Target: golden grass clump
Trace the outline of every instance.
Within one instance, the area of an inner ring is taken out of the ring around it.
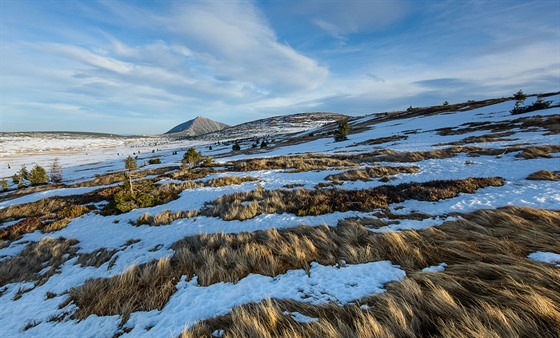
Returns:
[[[53,275],[62,264],[74,256],[78,249],[75,245],[79,242],[77,240],[61,238],[55,239],[48,237],[44,237],[38,242],[33,242],[29,244],[16,256],[0,262],[0,286],[10,283],[25,281],[36,281],[36,285],[42,285]],[[47,267],[49,268],[42,274],[38,273]]]
[[[340,168],[356,166],[360,164],[350,159],[338,159],[334,157],[328,157],[324,155],[316,154],[307,154],[309,155],[291,156],[284,156],[268,158],[259,158],[236,161],[230,164],[232,171],[252,171],[261,170],[284,169],[293,169],[294,172],[317,170],[326,170],[330,168]]]
[[[358,181],[356,180],[367,181],[376,178],[399,174],[408,174],[417,173],[420,167],[414,166],[379,166],[377,167],[367,167],[363,169],[354,169],[350,170],[337,174],[330,175],[325,178],[325,180],[336,181]]]
[[[206,234],[188,237],[175,243],[172,247],[175,253],[165,262],[157,261],[134,267],[122,275],[92,280],[69,291],[70,297],[78,306],[77,318],[85,318],[91,314],[128,316],[132,311],[142,311],[162,308],[175,290],[174,285],[184,274],[189,279],[196,275],[200,285],[209,285],[223,281],[236,282],[251,273],[275,276],[293,269],[308,269],[311,262],[327,265],[334,265],[344,259],[349,265],[382,260],[388,260],[399,265],[410,275],[424,267],[445,262],[451,266],[463,264],[467,267],[479,262],[493,267],[480,272],[479,276],[495,280],[493,266],[508,263],[516,266],[524,262],[528,265],[526,257],[531,251],[553,251],[558,249],[557,239],[560,234],[560,213],[552,211],[510,207],[502,209],[475,212],[456,222],[447,222],[439,227],[420,231],[373,233],[357,222],[346,222],[336,227],[321,226],[313,227],[302,226],[284,230],[273,229],[249,233],[229,234]]]
[[[328,214],[336,211],[343,212],[352,210],[361,211],[371,211],[378,208],[384,208],[393,203],[399,203],[409,199],[432,201],[454,197],[461,193],[472,193],[481,188],[491,186],[501,186],[504,182],[504,178],[492,177],[490,178],[469,178],[461,180],[440,180],[421,183],[408,183],[395,186],[388,185],[362,190],[322,189],[309,190],[303,189],[289,190],[285,189],[275,190],[257,190],[248,192],[225,195],[206,205],[201,211],[201,215],[221,218],[225,220],[245,220],[261,214],[290,213],[300,216]]]
[[[165,210],[153,216],[148,213],[142,214],[135,223],[135,225],[141,225],[145,224],[153,226],[158,226],[165,225],[169,224],[178,219],[185,218],[190,218],[195,217],[199,214],[198,210],[180,211],[176,212],[172,212],[168,210]]]
[[[518,158],[528,159],[539,158],[552,158],[552,154],[551,156],[550,153],[556,153],[560,152],[560,145],[545,145],[541,146],[532,146],[524,148],[520,153],[515,156]]]
[[[546,170],[542,170],[535,172],[527,176],[526,180],[546,180],[555,181],[560,180],[560,172],[553,172]]]
[[[423,231],[406,231],[386,237],[386,248],[396,248],[389,256],[394,263],[403,264],[410,260],[415,265],[403,266],[407,272],[406,279],[386,285],[387,292],[367,297],[342,307],[335,304],[315,305],[288,300],[267,300],[234,308],[230,313],[202,321],[185,330],[181,337],[210,337],[215,330],[224,330],[224,337],[250,336],[275,337],[281,336],[302,337],[412,337],[422,336],[443,337],[516,337],[523,336],[556,337],[560,335],[560,271],[553,265],[531,261],[526,257],[529,252],[537,250],[548,251],[558,250],[557,238],[560,234],[560,212],[539,209],[508,207],[502,209],[477,211],[456,222],[447,222],[441,226]],[[430,273],[418,271],[418,266],[445,261],[448,265],[444,272]],[[309,323],[297,322],[286,313],[296,311],[317,320]],[[383,235],[369,233],[363,241]],[[422,263],[418,261],[420,254],[430,258]],[[407,246],[409,251],[399,251]]]

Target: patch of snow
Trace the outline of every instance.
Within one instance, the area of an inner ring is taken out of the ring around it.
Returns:
[[[553,264],[559,267],[560,267],[560,254],[556,253],[548,252],[543,252],[537,251],[539,252],[534,252],[528,255],[528,258],[538,262],[541,262]]]
[[[196,278],[190,281],[181,280],[177,285],[177,291],[161,311],[137,312],[132,314],[129,321],[135,327],[132,331],[124,336],[139,336],[158,337],[170,335],[177,336],[184,327],[189,327],[198,321],[228,313],[233,307],[270,298],[289,299],[314,304],[322,304],[332,302],[339,304],[345,304],[372,294],[383,292],[383,285],[389,282],[401,280],[405,277],[405,272],[388,261],[380,261],[371,263],[352,265],[340,268],[312,263],[308,274],[303,270],[291,270],[284,274],[274,277],[252,274],[244,278],[237,283],[219,283],[204,287],[198,285]],[[150,331],[143,330],[147,323],[157,323]]]
[[[319,320],[318,318],[310,317],[304,315],[299,312],[292,312],[285,311],[283,314],[290,317],[296,321],[302,323],[310,323],[315,322]]]
[[[445,267],[447,267],[447,264],[445,263],[440,263],[439,265],[435,266],[430,266],[422,269],[422,272],[441,272],[445,271]]]

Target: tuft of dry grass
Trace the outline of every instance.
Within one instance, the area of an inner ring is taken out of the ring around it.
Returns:
[[[471,136],[467,137],[462,140],[448,143],[438,144],[438,146],[448,145],[451,146],[458,146],[473,143],[499,142],[500,141],[513,141],[517,139],[507,138],[507,137],[515,134],[516,133],[507,131],[505,132],[491,133],[480,136]]]
[[[105,263],[110,261],[113,257],[119,250],[117,249],[108,250],[107,248],[101,248],[90,253],[83,253],[78,255],[77,263],[82,267],[87,266],[92,266],[98,268]]]
[[[373,178],[378,178],[386,176],[399,174],[404,173],[417,173],[420,167],[414,166],[378,166],[376,167],[367,167],[363,169],[356,169],[350,170],[337,174],[330,175],[325,178],[325,180],[336,181],[355,181],[359,180],[363,181],[367,181]]]
[[[74,246],[78,243],[78,240],[61,238],[55,239],[48,237],[44,237],[38,242],[34,242],[29,244],[16,256],[0,262],[0,286],[10,283],[25,281],[36,281],[35,285],[43,285],[57,270],[62,264],[74,256],[78,248]],[[47,267],[49,268],[41,274],[39,273]]]
[[[303,337],[410,337],[422,336],[443,337],[505,337],[528,336],[557,337],[560,332],[560,271],[552,265],[533,262],[525,257],[533,250],[553,251],[558,249],[557,238],[560,234],[560,212],[525,208],[510,207],[495,210],[485,210],[466,215],[464,220],[446,223],[439,227],[420,232],[408,231],[393,234],[391,244],[404,243],[396,247],[409,247],[408,251],[389,253],[393,262],[400,264],[405,256],[411,255],[417,267],[423,265],[417,261],[420,252],[429,257],[428,262],[445,262],[449,265],[444,272],[428,273],[407,269],[407,278],[387,285],[387,292],[370,296],[348,305],[340,307],[335,304],[315,305],[287,300],[267,300],[234,308],[229,314],[202,321],[184,331],[181,337],[210,337],[215,330],[224,330],[224,337],[251,336],[274,337],[280,336]],[[310,323],[298,323],[285,313],[296,311],[318,320]],[[381,235],[369,233],[367,239]]]
[[[164,210],[164,211],[158,214],[152,216],[148,213],[142,214],[135,223],[134,225],[141,225],[145,224],[153,226],[158,226],[165,225],[169,224],[178,219],[185,218],[190,218],[195,217],[199,214],[198,210],[172,212],[168,210]]]
[[[241,160],[228,164],[231,166],[230,170],[235,171],[252,171],[261,170],[284,169],[293,169],[294,172],[317,170],[326,170],[330,168],[341,168],[357,166],[359,164],[354,161],[346,159],[339,159],[318,154],[306,154],[308,155],[294,156],[284,156],[268,158],[260,158]]]
[[[171,178],[186,181],[190,181],[194,180],[201,179],[209,175],[216,173],[216,172],[217,171],[212,168],[199,168],[195,169],[183,169],[170,175]]]
[[[545,145],[541,146],[533,146],[524,148],[520,153],[515,156],[518,158],[528,159],[539,158],[552,158],[552,154],[551,156],[550,153],[556,153],[560,152],[560,145]]]
[[[209,180],[204,184],[205,186],[214,187],[220,187],[234,185],[238,185],[246,182],[257,181],[258,179],[253,177],[247,176],[243,177],[233,176],[224,176],[226,177],[221,177]]]
[[[352,146],[369,145],[376,145],[386,143],[399,141],[408,139],[408,136],[404,135],[392,135],[394,136],[375,138],[376,139],[371,139],[361,142],[355,144]]]
[[[441,263],[470,265],[474,262],[498,265],[505,260],[515,265],[525,260],[530,251],[557,251],[557,239],[560,234],[560,212],[510,207],[501,209],[475,212],[456,222],[447,222],[439,227],[426,230],[382,233],[373,233],[357,222],[345,222],[337,227],[320,226],[315,228],[304,226],[283,230],[272,229],[250,233],[228,234],[206,234],[184,238],[172,246],[175,252],[170,258],[132,267],[124,274],[110,278],[93,279],[69,292],[70,298],[79,308],[76,317],[83,319],[91,314],[106,315],[120,314],[126,318],[131,312],[161,309],[175,291],[174,284],[184,275],[189,279],[196,275],[200,285],[210,285],[221,281],[236,282],[251,273],[275,276],[292,269],[308,269],[311,262],[317,262],[324,265],[333,265],[342,260],[352,264],[383,260],[390,260],[412,274],[424,267]]]
[[[24,234],[33,232],[39,229],[43,228],[44,225],[38,217],[31,217],[21,220],[14,224],[7,227],[0,228],[0,240],[15,240],[19,238]]]
[[[425,201],[435,201],[454,197],[461,193],[472,193],[481,188],[491,186],[500,186],[504,184],[504,179],[496,176],[491,178],[469,178],[461,180],[442,180],[419,183],[407,183],[394,186],[388,185],[362,190],[323,189],[309,190],[305,189],[289,190],[284,189],[276,190],[257,190],[248,192],[225,195],[208,204],[201,210],[200,214],[206,216],[219,217],[225,220],[242,220],[252,218],[260,214],[291,213],[299,216],[320,215],[337,211],[342,212],[353,210],[360,211],[371,211],[378,208],[384,208],[393,203],[399,203],[409,199]]]
[[[553,172],[545,170],[542,170],[535,172],[527,176],[526,180],[546,180],[555,181],[560,180],[560,172]]]

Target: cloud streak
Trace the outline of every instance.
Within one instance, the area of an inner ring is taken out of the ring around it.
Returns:
[[[558,90],[560,73],[558,16],[560,10],[545,1],[532,1],[518,8],[519,2],[490,3],[421,2],[403,1],[385,2],[328,2],[302,1],[288,8],[261,1],[134,3],[115,1],[59,4],[23,2],[11,3],[2,10],[1,61],[2,131],[58,129],[57,118],[64,117],[65,129],[86,130],[89,126],[98,131],[130,133],[159,133],[198,114],[233,124],[266,116],[315,110],[345,113],[362,113],[405,108],[411,105],[436,104],[443,100],[454,101],[510,94],[520,88],[527,92]],[[102,121],[120,121],[108,124]]]

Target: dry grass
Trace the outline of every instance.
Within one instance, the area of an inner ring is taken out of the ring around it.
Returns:
[[[53,219],[57,217],[57,213],[74,206],[82,206],[87,204],[96,203],[109,200],[114,193],[118,190],[118,187],[111,187],[97,190],[86,194],[67,196],[61,196],[46,198],[34,202],[22,204],[14,205],[8,207],[0,210],[0,220],[18,219],[30,217],[38,217],[42,219]]]
[[[505,132],[514,129],[519,129],[522,131],[530,131],[547,130],[547,135],[551,135],[560,133],[560,115],[548,115],[546,116],[540,116],[522,117],[511,121],[489,122],[470,122],[454,128],[446,128],[438,129],[438,134],[443,136],[464,134],[484,130],[489,130],[493,133]]]
[[[295,156],[284,156],[268,158],[259,158],[236,161],[230,164],[232,171],[253,171],[260,170],[283,169],[293,169],[294,172],[317,170],[326,170],[332,168],[341,168],[357,166],[359,164],[354,161],[345,159],[339,159],[323,155],[307,154],[309,155]]]
[[[518,139],[507,138],[507,136],[515,135],[515,132],[500,132],[498,133],[491,133],[480,136],[470,136],[459,141],[452,142],[440,144],[437,144],[437,146],[442,146],[446,145],[451,146],[458,146],[473,143],[484,143],[488,142],[509,141],[514,141]]]
[[[251,273],[275,276],[292,269],[309,268],[309,264],[314,261],[324,265],[333,265],[342,260],[352,264],[383,260],[389,260],[399,265],[410,274],[424,267],[442,262],[470,265],[474,262],[498,265],[504,261],[522,262],[530,251],[553,251],[558,249],[557,239],[560,234],[560,212],[510,207],[502,209],[477,212],[458,222],[448,222],[439,227],[421,231],[406,231],[395,233],[373,233],[357,222],[346,222],[336,227],[321,226],[315,228],[303,226],[291,229],[259,231],[251,233],[198,235],[186,238],[172,245],[175,252],[173,257],[130,268],[126,273],[115,277],[90,280],[81,286],[70,290],[70,298],[79,306],[76,318],[85,318],[91,314],[106,315],[120,314],[126,318],[132,311],[142,311],[162,308],[175,290],[174,284],[184,275],[189,279],[196,275],[200,285],[209,285],[223,281],[236,282]]]
[[[560,145],[545,145],[541,146],[533,146],[524,148],[520,153],[515,156],[518,158],[528,159],[539,158],[552,158],[552,154],[551,156],[550,153],[556,153],[560,152]]]
[[[206,186],[213,187],[220,187],[232,185],[238,185],[246,182],[257,181],[258,179],[253,177],[245,176],[247,177],[227,176],[223,177],[221,177],[209,180],[203,184]]]
[[[45,237],[38,242],[34,242],[29,244],[16,256],[0,262],[0,286],[10,283],[25,281],[36,281],[36,285],[42,285],[57,271],[62,264],[74,256],[78,248],[74,246],[79,242],[73,239],[68,240],[63,238],[54,239],[49,237]],[[39,272],[48,267],[41,275]]]
[[[184,169],[177,172],[171,174],[170,176],[171,178],[186,181],[188,181],[200,179],[212,174],[217,173],[215,172],[217,171],[212,168],[201,168],[197,169],[189,169],[191,170]]]
[[[0,228],[0,240],[14,240],[18,239],[23,235],[38,230],[45,232],[49,232],[58,230],[66,226],[72,218],[80,217],[84,214],[96,209],[93,205],[83,205],[86,204],[95,203],[109,199],[117,188],[105,188],[87,194],[70,196],[45,198],[35,202],[28,203],[10,206],[0,210],[0,219],[5,220],[11,220],[22,219],[17,223],[7,227]]]
[[[92,266],[98,268],[105,263],[110,261],[113,257],[119,250],[117,249],[108,250],[107,248],[101,248],[90,253],[79,254],[77,262],[81,267],[88,266]]]
[[[48,184],[50,185],[45,185],[33,186],[10,191],[0,196],[0,201],[4,201],[20,197],[34,193],[51,190],[61,188],[65,186],[61,184]]]
[[[408,139],[408,136],[404,135],[393,135],[393,136],[371,139],[361,142],[357,143],[351,146],[370,145],[376,145],[386,143],[399,141]]]
[[[526,180],[546,180],[555,181],[560,180],[560,172],[553,172],[545,170],[542,170],[535,172],[527,176]]]
[[[305,189],[289,190],[284,189],[276,190],[257,190],[248,192],[225,195],[212,202],[208,203],[201,211],[201,215],[221,218],[225,220],[243,220],[255,217],[260,214],[291,213],[300,216],[328,214],[336,211],[343,212],[352,210],[361,211],[371,211],[377,208],[384,208],[393,203],[399,203],[409,199],[432,201],[454,197],[461,193],[472,193],[481,188],[491,186],[501,186],[504,182],[503,178],[495,177],[493,178],[469,178],[461,180],[443,180],[420,183],[407,183],[394,186],[388,185],[362,190],[321,189],[309,190]]]
[[[164,211],[158,214],[152,216],[148,213],[143,213],[133,225],[141,225],[145,224],[153,226],[158,226],[165,225],[169,224],[178,219],[185,218],[190,218],[195,217],[199,214],[198,210],[172,212],[168,210],[164,210]]]
[[[358,181],[356,180],[367,181],[373,178],[378,178],[386,176],[399,174],[406,173],[417,173],[420,167],[414,166],[400,166],[396,167],[392,166],[379,166],[377,167],[367,167],[364,169],[355,169],[351,170],[341,173],[327,176],[324,180],[337,181]]]
[[[522,336],[557,337],[560,332],[560,271],[553,266],[530,261],[526,257],[529,252],[536,250],[553,251],[558,249],[557,238],[560,234],[560,212],[522,208],[509,207],[504,209],[480,211],[465,216],[465,220],[446,224],[420,232],[410,231],[394,234],[390,244],[397,244],[397,254],[390,254],[393,262],[400,264],[404,255],[411,255],[414,262],[421,252],[434,262],[445,262],[449,264],[445,272],[431,273],[408,271],[405,280],[388,284],[386,293],[371,296],[349,305],[341,307],[334,304],[318,306],[286,300],[268,300],[235,308],[229,314],[200,322],[183,333],[182,337],[210,337],[215,330],[225,329],[224,337],[252,336],[267,337],[410,337],[422,336],[443,337],[516,337]],[[285,313],[296,311],[318,320],[311,323],[298,323]],[[398,252],[401,243],[410,248],[405,252]],[[381,234],[367,234],[374,238]]]

